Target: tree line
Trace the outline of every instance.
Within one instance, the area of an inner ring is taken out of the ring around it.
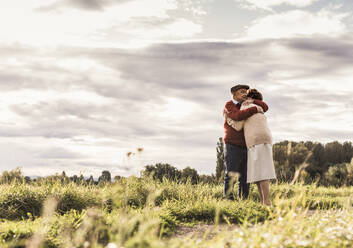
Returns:
[[[351,142],[340,143],[336,141],[325,144],[309,141],[303,142],[283,141],[273,145],[273,158],[278,182],[292,183],[298,181],[304,183],[314,183],[325,186],[349,186],[353,185],[353,147]],[[189,166],[183,169],[179,169],[167,163],[158,163],[154,165],[146,165],[141,172],[141,177],[149,177],[155,180],[163,181],[164,178],[184,183],[189,181],[191,184],[204,183],[210,183],[217,184],[222,183],[225,171],[224,154],[224,146],[222,138],[219,139],[216,146],[216,159],[215,174],[209,175],[199,175],[197,171]],[[124,179],[124,177],[118,175],[113,178],[108,170],[103,171],[96,181],[91,174],[90,178],[86,178],[82,175],[67,176],[65,172],[45,177],[40,177],[32,179],[27,176],[24,177],[20,169],[16,169],[11,171],[4,171],[0,177],[0,184],[9,183],[16,181],[27,183],[35,182],[37,183],[54,182],[84,184],[98,185]]]
[[[60,182],[64,184],[73,183],[81,185],[103,185],[114,181],[123,180],[125,177],[118,175],[112,178],[110,171],[106,170],[102,171],[101,176],[100,175],[96,181],[91,174],[89,178],[85,178],[82,174],[79,176],[75,175],[71,176],[67,176],[64,170],[61,174],[57,174],[44,177],[31,178],[27,176],[23,176],[22,171],[18,168],[15,169],[10,171],[4,171],[0,176],[0,184],[9,184],[15,182],[25,183],[29,183],[34,182],[38,184],[43,184],[53,182]],[[182,183],[190,182],[192,184],[196,184],[201,182],[206,183],[216,183],[215,175],[199,175],[197,171],[189,166],[181,170],[169,164],[165,163],[158,163],[154,165],[146,165],[144,170],[141,171],[141,177],[149,177],[154,180],[163,181],[164,179],[181,182]]]
[[[75,175],[71,176],[67,176],[64,170],[61,174],[50,175],[45,177],[37,177],[32,179],[28,176],[24,176],[20,168],[15,169],[10,171],[4,171],[0,176],[0,184],[9,184],[15,182],[25,183],[29,183],[34,182],[39,184],[43,183],[58,182],[65,184],[72,182],[77,184],[86,185],[92,184],[93,185],[103,184],[107,182],[111,182],[112,180],[111,173],[107,170],[102,171],[101,177],[100,175],[96,181],[91,174],[89,178],[85,178],[82,174],[79,176]],[[115,176],[115,181],[123,177]]]
[[[330,142],[326,144],[322,144],[318,142],[306,141],[297,142],[291,141],[282,141],[273,145],[273,158],[278,182],[290,182],[299,181],[305,183],[311,183],[315,182],[319,185],[328,186],[334,186],[338,187],[343,186],[349,186],[353,185],[353,148],[352,143],[347,141],[343,143],[336,141]],[[219,182],[222,181],[224,174],[224,145],[221,137],[219,139],[216,150],[217,154],[216,177]]]

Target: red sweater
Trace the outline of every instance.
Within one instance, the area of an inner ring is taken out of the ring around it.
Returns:
[[[225,111],[230,118],[236,121],[239,121],[244,120],[257,113],[257,109],[256,107],[252,107],[244,110],[240,110],[240,104],[239,102],[236,106],[232,100],[229,100],[225,105]],[[224,121],[224,128],[225,134],[223,139],[225,144],[229,144],[238,145],[246,147],[246,146],[243,128],[241,131],[236,131],[235,129],[228,125],[226,119]],[[266,103],[262,101],[254,99],[254,104],[261,106],[265,113],[268,109],[268,107]]]

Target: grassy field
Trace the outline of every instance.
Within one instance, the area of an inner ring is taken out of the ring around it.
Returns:
[[[251,188],[250,199],[233,201],[222,200],[222,185],[192,184],[183,184],[167,181],[161,183],[147,179],[131,177],[105,186],[82,186],[74,184],[64,185],[58,182],[47,183],[43,185],[21,184],[0,185],[0,247],[146,247],[341,247],[353,247],[353,187],[337,188],[326,188],[313,185],[303,185],[273,184],[271,188],[272,208],[266,208],[259,203],[255,187]]]

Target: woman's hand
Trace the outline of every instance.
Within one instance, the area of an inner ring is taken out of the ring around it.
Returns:
[[[247,106],[251,104],[251,102],[252,104],[254,100],[251,98],[247,98],[247,100],[245,100],[242,104],[243,106]]]
[[[250,97],[248,97],[247,100],[249,103],[253,103],[254,101],[254,99]]]
[[[263,107],[261,107],[257,105],[256,104],[257,111],[258,113],[262,113],[263,115],[264,112],[262,108]]]

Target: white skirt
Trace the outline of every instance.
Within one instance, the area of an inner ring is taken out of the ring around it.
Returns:
[[[276,177],[273,160],[272,149],[272,144],[258,144],[248,149],[247,170],[247,182],[250,183],[256,182],[264,180],[275,179]]]

